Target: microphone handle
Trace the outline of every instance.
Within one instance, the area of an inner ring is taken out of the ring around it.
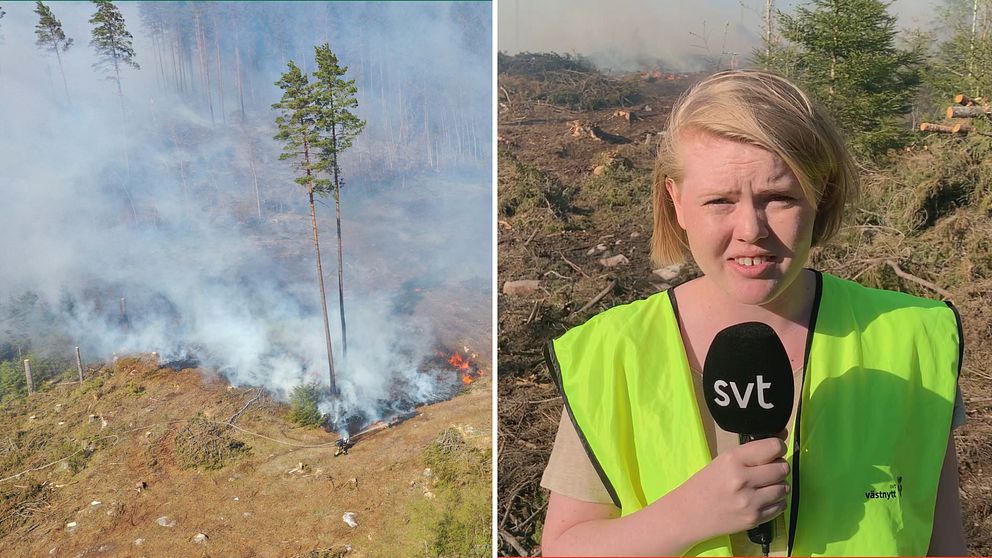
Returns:
[[[768,556],[769,548],[773,538],[773,520],[769,520],[747,531],[748,538],[752,543],[761,545],[764,556]],[[742,445],[751,441],[775,437],[770,434],[765,435],[739,434],[739,443]]]

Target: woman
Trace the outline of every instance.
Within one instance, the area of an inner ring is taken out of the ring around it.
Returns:
[[[716,74],[690,89],[674,108],[655,169],[652,256],[659,265],[683,260],[688,251],[704,275],[650,298],[604,312],[549,344],[548,361],[563,393],[566,410],[542,485],[552,490],[541,544],[545,555],[755,555],[761,552],[743,532],[770,519],[776,527],[771,554],[840,555],[963,554],[956,458],[950,428],[964,420],[957,386],[963,343],[956,313],[947,305],[898,293],[874,290],[805,268],[811,247],[827,241],[840,227],[844,204],[857,193],[857,172],[840,136],[825,111],[787,80],[766,72],[738,71]],[[702,363],[717,331],[747,321],[765,322],[780,336],[794,370],[796,400],[788,429],[778,437],[738,445],[736,437],[715,427],[702,398]]]

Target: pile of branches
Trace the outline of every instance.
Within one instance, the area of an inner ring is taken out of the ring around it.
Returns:
[[[518,75],[524,75],[540,81],[544,80],[547,75],[559,72],[567,71],[583,73],[595,73],[596,69],[592,63],[583,57],[568,54],[523,52],[512,56],[501,52],[498,56],[498,70],[499,74]]]
[[[230,437],[220,425],[200,417],[194,417],[176,435],[176,451],[177,461],[185,468],[203,468],[209,470],[221,469],[231,459],[247,453],[250,449],[246,444]]]
[[[509,105],[521,98],[575,110],[596,110],[614,107],[626,107],[636,103],[642,98],[636,87],[630,83],[609,78],[584,58],[554,53],[527,53],[511,55],[500,53],[498,60],[499,80],[503,87],[504,99]]]
[[[37,482],[31,481],[25,486],[10,486],[0,489],[0,539],[30,521],[32,516],[47,509],[52,498],[51,486],[44,482]]]

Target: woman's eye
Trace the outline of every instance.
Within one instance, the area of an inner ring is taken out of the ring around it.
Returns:
[[[710,200],[704,202],[704,205],[717,205],[728,204],[732,202],[728,199],[724,198],[719,198]]]

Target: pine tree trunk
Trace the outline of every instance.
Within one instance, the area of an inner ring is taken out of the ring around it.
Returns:
[[[137,221],[136,210],[133,199],[129,191],[129,186],[131,179],[131,167],[129,157],[129,142],[127,132],[125,106],[119,72],[119,66],[115,54],[114,61],[114,68],[119,97],[119,105],[121,114],[121,118],[123,142],[123,150],[126,166],[127,176],[126,181],[121,185],[125,194],[130,207],[133,221]]]
[[[324,325],[330,383],[330,393],[332,398],[337,398],[337,392],[333,355],[332,342],[329,329],[329,319],[327,310],[326,293],[323,276],[317,224],[316,217],[313,187],[311,182],[308,186],[309,201],[311,212],[313,240],[315,248],[317,270],[321,299],[321,307]],[[307,177],[311,177],[309,148],[305,139],[303,144],[304,154],[304,160]]]
[[[221,115],[223,124],[226,124],[226,113],[223,90],[222,67],[222,63],[221,52],[219,46],[219,28],[216,23],[216,17],[211,17],[214,25],[215,51],[215,58],[216,74],[218,94]]]
[[[333,162],[334,174],[336,218],[338,249],[338,268],[340,317],[342,330],[343,352],[346,358],[347,352],[347,342],[345,316],[344,302],[343,271],[343,247],[341,217],[340,190],[339,176],[336,153]],[[336,135],[332,127],[332,136],[334,145],[336,146]]]
[[[201,81],[205,86],[206,97],[211,119],[211,125],[215,126],[215,118],[212,100],[212,90],[206,42],[203,26],[198,11],[194,11],[194,32],[196,41],[197,55],[201,77]]]
[[[316,262],[321,298],[321,303],[324,323],[326,347],[328,356],[328,364],[330,384],[330,393],[333,399],[337,397],[337,391],[331,338],[329,328],[329,320],[327,310],[326,297],[322,269],[314,197],[312,189],[309,193],[309,200],[311,212],[313,238],[316,255]]]
[[[238,91],[242,121],[243,123],[246,117],[244,91],[241,71],[240,46],[235,47],[236,84]],[[236,35],[235,42],[240,41]]]
[[[55,45],[55,51],[64,87],[68,105],[71,107],[71,100],[68,89],[60,54],[59,49],[57,45]]]
[[[260,194],[256,169],[254,163],[254,152],[249,141],[249,163],[252,176],[253,185],[256,202],[257,215],[260,222],[262,218],[262,213],[260,199]]]

